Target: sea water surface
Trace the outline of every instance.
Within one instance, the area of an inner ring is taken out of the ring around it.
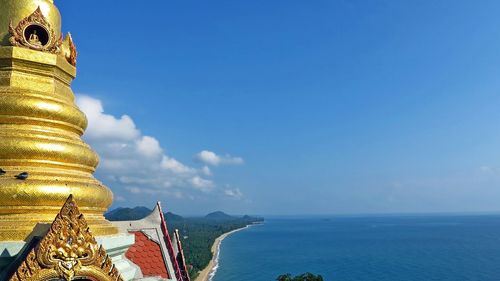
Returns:
[[[437,215],[431,216],[344,217],[275,218],[266,220],[265,224],[251,227],[231,235],[222,242],[218,269],[213,281],[273,281],[279,275],[285,273],[299,274],[305,272],[320,274],[328,281],[429,281],[433,280],[446,281],[500,281],[500,215],[467,215],[463,216]]]

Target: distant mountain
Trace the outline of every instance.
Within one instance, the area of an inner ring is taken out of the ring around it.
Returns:
[[[165,219],[167,222],[182,221],[185,219],[182,216],[175,214],[171,212],[168,212],[163,215],[165,215]]]
[[[152,211],[151,209],[144,207],[136,207],[132,208],[118,208],[111,211],[105,214],[105,218],[111,221],[124,221],[139,220],[149,215]]]
[[[183,223],[189,220],[194,221],[210,223],[220,223],[234,221],[240,221],[249,223],[263,221],[263,219],[246,215],[242,217],[238,217],[229,215],[221,211],[217,211],[209,214],[204,217],[198,218],[185,218],[181,216],[174,213],[170,212],[165,213],[165,220],[169,223]],[[133,208],[118,208],[113,210],[109,212],[104,215],[108,220],[113,221],[127,221],[138,220],[142,219],[151,214],[152,210],[146,207],[135,207]]]
[[[205,219],[212,220],[223,221],[232,220],[236,219],[236,218],[221,211],[215,211],[217,212],[213,212],[205,216]]]

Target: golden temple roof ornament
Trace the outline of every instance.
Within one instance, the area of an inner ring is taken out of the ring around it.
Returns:
[[[58,54],[61,51],[62,37],[57,38],[54,30],[52,29],[50,24],[41,11],[39,6],[33,13],[19,22],[15,28],[11,20],[9,27],[9,32],[11,36],[9,39],[10,43],[14,46],[30,48],[30,49]]]
[[[80,212],[71,194],[52,224],[48,232],[38,244],[30,250],[28,255],[11,277],[9,281],[39,281],[64,279],[68,281],[80,279],[86,279],[104,281],[123,281],[123,280],[110,258],[102,247],[98,245],[94,237],[90,231],[84,216]]]
[[[62,45],[62,50],[63,54],[66,59],[71,65],[76,66],[77,58],[77,51],[71,33],[68,33],[65,38]]]

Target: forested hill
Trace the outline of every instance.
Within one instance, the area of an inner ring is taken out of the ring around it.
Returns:
[[[164,214],[168,227],[171,232],[178,228],[183,239],[183,246],[187,262],[190,265],[189,272],[193,280],[197,276],[199,271],[205,268],[208,264],[212,257],[211,248],[216,238],[225,233],[236,229],[244,227],[250,224],[263,222],[264,218],[248,216],[232,216],[218,210],[203,217],[183,217],[170,212]],[[109,221],[128,220],[137,220],[145,217],[153,211],[144,207],[136,207],[134,208],[121,208],[108,212],[105,216]]]
[[[209,214],[205,216],[205,219],[212,220],[216,220],[223,221],[232,220],[236,217],[234,217],[225,213],[221,211],[217,211]]]
[[[111,211],[105,214],[106,219],[113,221],[135,220],[138,220],[143,218],[150,214],[152,211],[151,209],[144,207],[136,207],[134,208],[118,208]]]

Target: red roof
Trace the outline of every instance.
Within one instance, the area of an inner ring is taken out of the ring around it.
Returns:
[[[126,257],[134,263],[140,267],[142,272],[145,277],[160,276],[166,279],[170,279],[161,250],[160,245],[154,241],[150,240],[144,233],[138,231],[136,232],[132,232],[135,236],[135,244],[130,247],[126,253]]]

